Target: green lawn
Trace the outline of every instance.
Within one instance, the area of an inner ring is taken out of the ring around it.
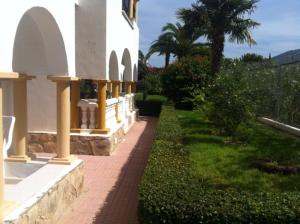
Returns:
[[[295,165],[300,164],[300,141],[282,133],[268,128],[262,125],[254,124],[243,128],[239,133],[242,142],[232,141],[231,138],[219,136],[211,123],[207,121],[203,115],[199,112],[177,111],[177,116],[185,133],[184,143],[189,150],[193,166],[193,172],[208,186],[220,189],[229,188],[234,188],[239,190],[262,191],[275,191],[279,192],[296,191],[300,190],[300,176],[296,174],[285,175],[280,173],[272,174],[259,170],[253,166],[253,161],[258,159],[271,160],[275,162],[280,161],[288,162]]]
[[[147,95],[147,96],[146,100],[155,101],[160,101],[164,103],[167,102],[168,99],[166,97],[159,95]],[[140,93],[136,93],[136,100],[142,100],[143,98],[143,94],[139,92]]]

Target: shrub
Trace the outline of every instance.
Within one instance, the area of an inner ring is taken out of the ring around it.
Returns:
[[[231,189],[220,190],[205,186],[199,179],[192,174],[188,151],[184,147],[181,143],[183,132],[177,120],[174,109],[170,107],[164,107],[162,111],[156,132],[155,141],[153,145],[149,161],[141,184],[139,190],[139,219],[141,224],[169,223],[174,224],[217,223],[215,224],[246,223],[276,224],[285,223],[300,223],[300,194],[297,192],[283,193],[266,193],[243,191],[239,191]]]
[[[300,97],[300,68],[299,63],[281,66],[275,66],[271,61],[267,60],[260,63],[243,63],[236,60],[227,60],[223,63],[223,67],[215,84],[208,95],[210,96],[215,114],[217,114],[215,123],[231,125],[229,121],[233,121],[238,124],[241,121],[233,119],[241,109],[253,117],[270,117],[276,120],[293,125],[299,125]],[[234,131],[236,125],[232,125],[234,126],[229,133]],[[233,111],[232,115],[225,111]],[[218,120],[220,116],[222,120]]]
[[[139,93],[138,93],[135,98],[135,103],[137,107],[139,110],[139,114],[143,116],[153,116],[158,117],[161,111],[162,107],[163,104],[166,103],[167,99],[165,97],[158,95],[147,95],[146,99],[143,99],[143,94]]]
[[[161,101],[151,100],[136,100],[136,105],[139,110],[139,114],[143,116],[153,116],[158,117],[161,111],[162,107],[162,103]]]
[[[181,61],[169,66],[162,75],[163,94],[173,101],[174,101],[176,108],[182,109],[186,109],[191,110],[203,102],[198,99],[203,99],[205,87],[207,86],[209,77],[209,64],[207,60],[204,60],[200,63],[196,60],[190,58],[186,58],[181,60]]]
[[[234,134],[236,130],[241,122],[246,121],[249,116],[248,105],[247,97],[245,95],[243,91],[246,91],[242,85],[241,87],[242,82],[241,81],[242,77],[240,67],[232,67],[230,71],[222,72],[211,88],[209,92],[209,96],[210,108],[208,112],[208,117],[220,131],[223,134],[230,135]]]
[[[137,90],[138,92],[142,92],[145,95],[143,96],[145,99],[148,94],[153,95],[161,95],[162,91],[162,86],[161,77],[160,73],[149,73],[141,80],[138,82],[137,86]]]
[[[96,93],[97,85],[93,80],[84,80],[81,82],[80,91],[81,89],[81,94],[80,94],[82,99],[93,99],[97,97],[97,91]]]
[[[249,53],[245,54],[239,59],[243,62],[249,63],[256,62],[261,62],[265,60],[263,56],[261,55],[260,55],[253,53]]]
[[[218,77],[208,91],[208,97],[210,104],[210,110],[208,114],[209,119],[216,125],[223,134],[230,135],[234,134],[240,123],[246,121],[249,119],[263,114],[267,107],[270,107],[270,99],[272,98],[270,88],[267,86],[270,81],[270,77],[267,75],[263,75],[259,73],[251,73],[256,68],[249,66],[249,67],[244,63],[234,61],[231,63],[227,63],[225,67],[221,71]]]

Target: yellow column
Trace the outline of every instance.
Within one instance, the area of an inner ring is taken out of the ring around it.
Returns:
[[[132,82],[128,82],[130,81],[126,82],[126,94],[129,95],[130,95],[129,102],[129,109],[131,113],[132,111],[132,100],[131,96],[132,92]]]
[[[78,129],[79,127],[79,108],[77,105],[80,100],[80,81],[72,81],[71,84],[71,129]]]
[[[109,132],[109,130],[110,129],[106,128],[106,101],[107,81],[105,80],[99,80],[98,83],[98,128],[95,132],[105,134]]]
[[[130,6],[129,13],[129,17],[130,19],[134,19],[134,11],[133,13],[134,9],[133,6],[134,8],[134,2],[133,1],[135,0],[130,0],[130,4],[129,8]]]
[[[132,92],[132,82],[126,82],[126,94],[131,94]]]
[[[119,116],[119,103],[120,87],[120,81],[112,81],[113,87],[113,98],[115,98],[118,100],[118,104],[117,102],[115,109],[116,117],[117,122],[120,123],[121,121],[121,120]]]
[[[57,156],[49,161],[49,163],[54,164],[63,164],[68,165],[72,163],[77,157],[70,155],[70,116],[71,109],[70,96],[70,81],[76,81],[79,79],[74,77],[58,76],[49,76],[48,79],[56,82],[57,88]]]
[[[132,91],[131,89],[132,93],[136,93],[136,82],[133,82],[132,85]]]
[[[8,79],[15,79],[19,77],[19,74],[15,73],[0,73],[0,223],[1,223],[3,219],[8,212],[12,210],[14,204],[11,202],[4,201],[4,183],[5,185],[4,176],[4,165],[3,146],[3,111],[2,107],[3,101],[3,96],[2,81]]]
[[[14,80],[13,85],[13,96],[14,114],[16,121],[14,129],[13,140],[14,151],[12,155],[6,161],[15,162],[21,162],[26,163],[31,160],[27,155],[27,136],[28,132],[27,111],[27,81],[35,78],[32,76],[20,75],[20,77]]]
[[[139,1],[137,0],[135,3],[135,18],[137,24],[138,22],[139,8]]]

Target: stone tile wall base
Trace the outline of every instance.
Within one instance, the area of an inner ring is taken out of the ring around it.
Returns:
[[[83,162],[79,166],[70,173],[63,179],[49,190],[38,202],[25,213],[21,215],[19,219],[14,222],[8,222],[11,224],[33,224],[31,223],[40,224],[56,224],[70,206],[75,199],[79,196],[83,188],[84,177],[83,174]]]
[[[81,135],[71,134],[71,141],[70,145],[71,149],[71,154],[84,155],[107,156],[111,155],[114,151],[119,143],[123,140],[125,135],[130,129],[136,121],[136,112],[134,112],[129,115],[119,128],[113,133],[107,137],[108,136],[102,135]],[[28,154],[37,153],[56,153],[56,134],[50,133],[29,133],[28,138]]]

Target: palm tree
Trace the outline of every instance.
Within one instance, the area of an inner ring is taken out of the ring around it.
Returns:
[[[155,53],[159,53],[159,55],[165,55],[165,67],[169,67],[168,66],[170,62],[171,53],[173,52],[173,39],[170,37],[166,35],[160,35],[158,39],[153,42],[149,50],[149,54],[151,55]]]
[[[199,29],[203,31],[205,35],[211,43],[211,71],[214,76],[219,72],[223,55],[225,40],[225,36],[228,35],[229,42],[236,42],[240,44],[247,42],[250,46],[256,43],[251,34],[250,29],[256,27],[260,24],[244,16],[247,15],[251,15],[256,7],[257,0],[199,0],[190,8],[183,8],[178,10],[177,15],[183,21],[191,28]]]
[[[147,65],[148,63],[149,57],[150,59],[150,54],[149,53],[145,54],[144,55],[143,51],[139,50],[139,57],[138,58],[140,63],[144,65]]]
[[[138,80],[140,80],[144,78],[144,77],[148,72],[148,62],[150,55],[149,53],[145,54],[140,50],[139,50],[138,67]]]
[[[161,55],[165,55],[166,56],[165,60],[165,64],[166,68],[169,65],[171,53],[175,56],[180,60],[182,58],[187,56],[202,55],[207,55],[207,51],[204,44],[196,42],[202,34],[197,30],[197,32],[193,31],[187,29],[188,27],[179,23],[173,24],[169,23],[163,27],[162,31],[163,33],[159,36],[158,40],[154,41],[150,48],[149,53],[152,54],[157,52]]]

